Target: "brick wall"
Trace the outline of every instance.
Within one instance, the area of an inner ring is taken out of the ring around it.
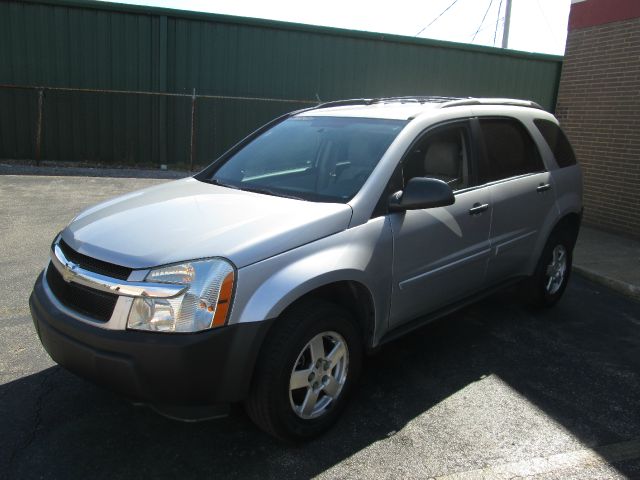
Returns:
[[[590,26],[569,31],[556,111],[558,117],[573,145],[584,172],[584,201],[585,205],[584,222],[608,230],[640,237],[640,17],[601,25]]]

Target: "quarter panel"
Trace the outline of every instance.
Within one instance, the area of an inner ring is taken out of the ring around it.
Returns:
[[[551,173],[555,187],[557,204],[561,216],[574,212],[578,213],[582,210],[583,204],[582,198],[583,194],[582,172],[580,166],[576,164],[572,166],[554,170]]]
[[[557,224],[562,218],[571,213],[575,213],[580,214],[583,206],[582,199],[582,175],[580,166],[576,164],[570,167],[552,170],[550,173],[554,187],[556,202],[556,208],[551,212],[546,217],[532,257],[528,266],[528,274],[532,274],[535,268],[537,261],[541,254],[547,239]]]

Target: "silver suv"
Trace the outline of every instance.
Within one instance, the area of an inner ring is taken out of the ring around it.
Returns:
[[[223,413],[230,403],[244,401],[249,415],[261,428],[280,438],[292,440],[314,437],[334,423],[356,388],[364,353],[500,288],[516,283],[530,304],[546,308],[559,300],[567,284],[582,211],[582,177],[570,145],[554,117],[532,102],[515,100],[416,97],[334,102],[282,116],[253,133],[196,176],[131,193],[83,211],[54,239],[50,263],[37,280],[29,305],[41,342],[54,360],[71,371],[138,401],[173,411],[171,406],[205,406],[215,414]]]

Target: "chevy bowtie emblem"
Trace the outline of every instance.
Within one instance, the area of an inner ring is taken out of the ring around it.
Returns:
[[[68,283],[71,282],[72,278],[75,276],[75,271],[77,267],[77,265],[69,261],[64,264],[62,274],[63,279]]]

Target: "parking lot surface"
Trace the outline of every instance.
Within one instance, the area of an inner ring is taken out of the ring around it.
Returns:
[[[148,179],[0,175],[0,445],[0,478],[112,478],[377,478],[640,478],[640,305],[575,275],[561,303],[545,312],[532,312],[519,305],[510,291],[498,294],[388,345],[367,360],[359,391],[337,427],[321,438],[306,445],[283,445],[257,430],[238,407],[226,419],[196,423],[181,423],[164,418],[145,407],[138,407],[57,367],[40,346],[29,314],[28,295],[39,271],[46,265],[50,241],[82,208],[113,196],[167,180]]]

